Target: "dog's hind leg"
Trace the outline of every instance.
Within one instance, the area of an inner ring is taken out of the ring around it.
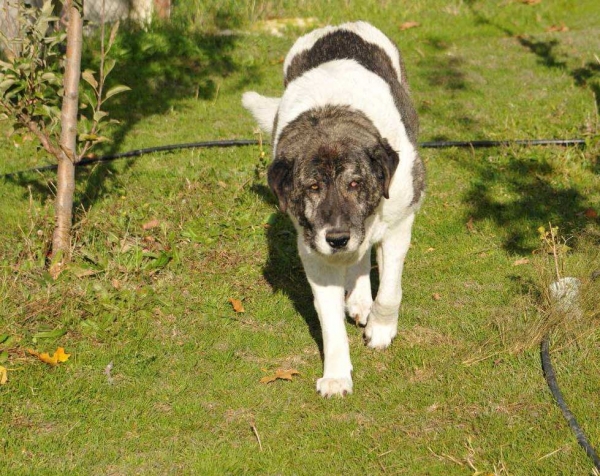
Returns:
[[[388,229],[382,241],[377,250],[377,259],[380,276],[380,283],[377,295],[369,316],[365,331],[365,337],[368,347],[383,349],[389,346],[397,333],[398,315],[402,296],[401,279],[404,262],[410,243],[412,226],[414,219],[414,212],[393,228]]]
[[[325,397],[337,395],[343,396],[352,392],[352,367],[350,359],[348,338],[346,333],[344,307],[344,291],[345,271],[343,267],[329,266],[318,258],[308,255],[304,255],[301,251],[301,256],[307,277],[313,292],[315,306],[321,326],[323,342],[324,372],[322,378],[318,379],[316,387],[318,392]]]
[[[371,249],[369,248],[361,260],[354,265],[348,268],[346,279],[346,312],[357,324],[366,325],[368,316],[371,310],[373,303],[370,278],[371,262]]]

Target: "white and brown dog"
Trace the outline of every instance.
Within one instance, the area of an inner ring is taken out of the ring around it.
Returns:
[[[284,92],[282,98],[268,98],[251,91],[243,94],[243,105],[250,110],[263,130],[271,134],[274,159],[268,171],[268,183],[278,198],[281,211],[289,213],[298,233],[298,250],[311,288],[323,335],[324,375],[317,382],[317,390],[322,396],[343,395],[352,392],[352,368],[345,325],[345,312],[366,328],[364,334],[368,346],[379,349],[387,348],[397,333],[398,314],[402,296],[401,281],[404,260],[409,247],[413,221],[424,195],[424,166],[417,152],[418,118],[410,100],[404,67],[398,49],[382,32],[365,21],[318,29],[298,39],[284,61]],[[376,299],[372,298],[370,281],[371,249],[375,244],[380,283]]]

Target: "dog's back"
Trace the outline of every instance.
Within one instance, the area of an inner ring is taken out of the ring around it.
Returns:
[[[366,22],[344,23],[338,26],[328,26],[314,31],[298,39],[289,52],[284,62],[284,82],[285,86],[305,72],[326,62],[341,59],[353,59],[367,69],[377,74],[392,84],[394,79],[399,81],[406,85],[404,66],[397,48],[382,32]]]
[[[284,62],[284,87],[288,85],[308,72],[326,63],[342,60],[350,61],[383,79],[388,86],[395,105],[400,115],[410,142],[416,147],[418,131],[418,117],[411,103],[403,60],[397,48],[391,40],[379,30],[366,22],[356,22],[333,26],[327,26],[313,31],[299,38],[288,53]],[[279,105],[280,98],[268,98],[252,92],[244,94],[243,105],[252,112],[263,130],[277,138],[278,132],[276,115]]]

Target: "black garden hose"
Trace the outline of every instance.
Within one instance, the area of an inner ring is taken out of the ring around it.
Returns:
[[[579,444],[585,451],[588,456],[592,461],[596,469],[600,471],[600,459],[596,451],[589,441],[573,414],[566,403],[559,387],[551,360],[549,346],[550,337],[548,333],[543,339],[541,343],[541,357],[542,367],[546,381],[550,390],[576,438]],[[592,275],[592,280],[596,279],[600,274],[596,270]]]
[[[587,142],[583,139],[535,139],[533,140],[484,140],[462,141],[441,141],[425,142],[418,144],[422,148],[448,148],[452,147],[471,148],[486,148],[517,145],[518,146],[547,146],[551,145],[562,146],[583,146]]]
[[[111,154],[98,157],[89,158],[85,158],[75,164],[76,167],[91,165],[96,163],[107,162],[119,159],[135,157],[156,152],[164,152],[182,149],[201,148],[221,148],[252,145],[257,145],[260,141],[241,139],[237,140],[221,140],[187,143],[173,144],[132,150],[127,152]],[[5,179],[15,176],[31,172],[39,172],[57,169],[56,163],[51,165],[43,166],[25,170],[5,174],[1,177]]]
[[[254,145],[258,145],[260,141],[249,139],[235,139],[231,140],[220,140],[175,144],[139,149],[92,158],[87,158],[75,163],[77,167],[85,166],[103,162],[107,162],[119,159],[135,157],[151,153],[196,148],[221,148]],[[457,147],[458,148],[486,148],[515,145],[520,146],[546,146],[550,145],[561,146],[584,146],[587,142],[583,139],[538,139],[534,140],[500,140],[448,141],[437,141],[423,142],[419,144],[419,148],[432,148],[436,149]],[[31,172],[39,172],[57,169],[57,164],[53,164],[5,174],[0,177],[5,179]]]

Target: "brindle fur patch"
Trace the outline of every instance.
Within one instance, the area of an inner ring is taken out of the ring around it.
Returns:
[[[389,183],[398,163],[398,155],[380,135],[369,119],[362,113],[345,106],[327,106],[303,113],[286,127],[280,135],[277,148],[277,156],[270,167],[268,176],[269,184],[278,197],[282,210],[288,210],[303,228],[305,241],[314,246],[316,234],[324,228],[339,228],[351,230],[360,242],[364,239],[365,221],[374,211],[384,196],[388,196]]]

